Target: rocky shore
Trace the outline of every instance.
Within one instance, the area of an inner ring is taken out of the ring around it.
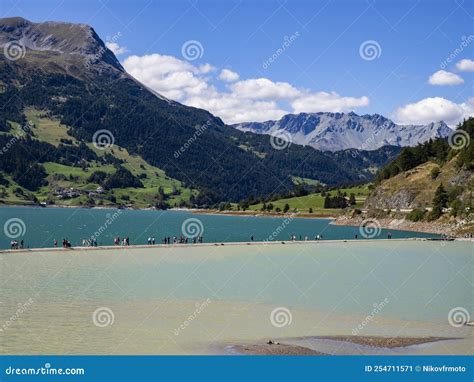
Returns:
[[[375,221],[381,228],[388,229],[410,231],[449,235],[452,236],[463,237],[465,234],[474,233],[474,226],[472,222],[447,219],[430,222],[424,221],[414,222],[406,219],[404,215],[389,217],[369,217],[364,214],[354,216],[340,216],[333,220],[330,224],[345,226],[361,226],[367,219]]]

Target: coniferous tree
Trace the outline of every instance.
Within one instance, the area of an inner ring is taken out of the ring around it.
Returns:
[[[442,214],[443,213],[443,209],[447,206],[448,199],[448,195],[442,184],[440,184],[436,190],[433,200],[433,204],[432,209],[430,216],[430,220],[435,220],[439,218]]]
[[[355,194],[353,193],[350,194],[349,203],[351,205],[355,205],[356,203]]]

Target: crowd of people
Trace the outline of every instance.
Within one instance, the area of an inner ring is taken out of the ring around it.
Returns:
[[[190,242],[194,244],[199,243],[203,243],[203,238],[202,236],[198,236],[194,237],[190,240],[187,236],[183,236],[177,237],[175,236],[171,237],[167,236],[169,237],[164,237],[162,241],[162,244],[186,244],[190,243]]]
[[[299,235],[299,241],[308,241],[310,237],[306,236],[303,238],[303,236],[301,235]],[[317,234],[316,236],[315,234],[314,240],[321,240],[323,239],[323,235],[321,234]],[[296,234],[292,234],[290,238],[290,241],[298,241]]]
[[[114,245],[118,246],[120,245],[124,246],[128,246],[130,245],[130,241],[128,236],[127,236],[122,239],[121,240],[120,236],[116,236],[114,239]]]
[[[166,236],[161,240],[161,244],[190,244],[203,243],[203,236],[198,236],[191,238],[184,236]],[[130,246],[130,240],[128,236],[121,238],[117,235],[114,239],[114,245],[119,246]],[[82,247],[97,247],[98,245],[97,239],[92,238],[90,239],[82,239]],[[10,243],[10,249],[24,249],[24,240],[12,240]],[[311,239],[307,236],[299,235],[299,240],[296,234],[291,234],[289,241],[307,241]],[[70,248],[73,246],[67,237],[62,240],[62,248]],[[147,245],[156,245],[156,240],[154,236],[150,236],[147,240]],[[314,238],[315,241],[323,240],[323,234],[317,234]],[[441,235],[441,240],[448,240],[452,237],[448,235]],[[58,246],[58,240],[54,239],[53,244],[56,249]],[[387,236],[388,240],[392,238],[392,233],[388,231]],[[464,238],[472,238],[473,234],[465,234]],[[360,235],[355,234],[353,239],[358,239]],[[255,239],[253,235],[250,236],[250,241],[254,241]]]
[[[82,242],[82,246],[85,247],[97,247],[98,244],[96,239],[94,238],[90,238],[92,239],[83,239]]]
[[[24,247],[24,240],[19,241],[19,242],[16,240],[12,240],[10,243],[11,249],[23,249]]]
[[[72,246],[71,242],[67,238],[63,238],[62,243],[62,247],[65,248],[71,248]],[[58,246],[58,241],[59,240],[55,239],[53,241],[53,245],[56,249]]]
[[[203,243],[203,237],[201,236],[195,237],[191,239],[185,236],[179,236],[181,237],[173,236],[174,237],[167,236],[162,239],[161,244],[174,244]],[[130,246],[130,240],[128,236],[121,238],[119,235],[114,238],[114,246]],[[82,239],[82,247],[98,247],[98,242],[96,238],[91,238],[89,239]],[[23,248],[23,239],[19,244],[16,240],[11,242],[11,249]],[[70,241],[64,238],[62,244],[63,248],[69,248],[72,246]],[[155,245],[156,241],[155,237],[150,237],[146,240],[148,245]],[[55,248],[58,247],[58,241],[54,238],[53,244]]]
[[[166,236],[161,241],[162,244],[190,244],[203,243],[203,237],[201,236],[190,238],[186,236]],[[114,246],[130,246],[130,240],[128,236],[121,238],[119,235],[114,238]],[[98,245],[97,239],[92,238],[90,239],[82,239],[82,247],[97,247]],[[307,241],[311,239],[307,236],[299,235],[298,239],[296,234],[291,234],[290,241]],[[13,240],[11,243],[11,249],[19,249],[24,248],[24,243],[22,239],[20,242]],[[154,236],[150,236],[147,240],[147,245],[156,245],[156,240]],[[63,248],[71,248],[71,243],[67,238],[62,241]],[[316,234],[313,240],[323,240],[323,234]],[[58,241],[54,238],[54,247],[58,247]],[[388,232],[388,239],[392,238],[392,234]],[[256,240],[252,234],[250,241]],[[357,233],[353,238],[358,239]]]

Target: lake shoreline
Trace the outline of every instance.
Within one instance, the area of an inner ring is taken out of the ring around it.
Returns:
[[[110,209],[115,210],[146,211],[180,211],[192,213],[198,215],[212,215],[243,216],[267,217],[284,218],[291,216],[295,218],[303,218],[326,219],[332,220],[337,218],[338,214],[319,214],[315,213],[311,214],[307,213],[271,213],[259,211],[221,211],[214,209],[186,208],[178,207],[174,207],[164,210],[151,207],[137,208],[139,207],[125,207],[119,208],[119,206],[93,206],[71,205],[57,205],[21,204],[8,204],[0,203],[0,208],[48,208],[52,209],[56,208],[65,209],[71,209],[76,208],[80,209],[101,210]]]
[[[209,210],[197,209],[190,209],[186,210],[194,214],[199,215],[205,215],[228,216],[237,216],[244,217],[249,216],[258,217],[281,218],[299,218],[320,219],[324,219],[333,220],[337,218],[337,215],[328,214],[306,213],[275,213],[259,211],[222,211],[210,209]]]

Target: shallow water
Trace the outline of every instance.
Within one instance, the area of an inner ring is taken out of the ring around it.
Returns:
[[[128,248],[94,251],[88,250],[0,253],[0,352],[11,354],[197,354],[216,353],[226,344],[267,339],[350,334],[356,329],[359,335],[464,337],[469,339],[435,348],[440,352],[465,352],[472,340],[472,327],[454,327],[448,324],[448,314],[452,308],[461,307],[473,313],[473,296],[472,277],[474,256],[471,243],[465,242],[389,241],[316,243],[239,246]],[[272,321],[271,314],[276,308],[280,315]]]
[[[82,240],[95,235],[99,245],[112,245],[115,236],[129,236],[132,244],[146,244],[148,237],[155,237],[158,244],[165,237],[181,236],[185,231],[189,237],[198,232],[203,236],[205,242],[238,242],[249,241],[252,235],[255,241],[278,240],[288,240],[292,234],[304,238],[314,239],[317,234],[322,234],[325,239],[353,239],[356,234],[361,238],[359,227],[335,226],[330,224],[330,219],[308,219],[296,218],[290,219],[271,217],[204,215],[198,215],[183,211],[127,210],[67,208],[2,207],[0,211],[0,223],[4,230],[9,227],[14,236],[0,235],[0,248],[9,248],[13,236],[18,240],[24,239],[26,247],[35,248],[52,247],[55,238],[61,244],[62,238],[68,238],[74,246],[82,245]],[[418,237],[432,237],[438,235],[390,230],[395,238]],[[388,230],[380,230],[380,234],[373,238],[387,238]],[[21,224],[15,226],[11,224],[19,219]]]

